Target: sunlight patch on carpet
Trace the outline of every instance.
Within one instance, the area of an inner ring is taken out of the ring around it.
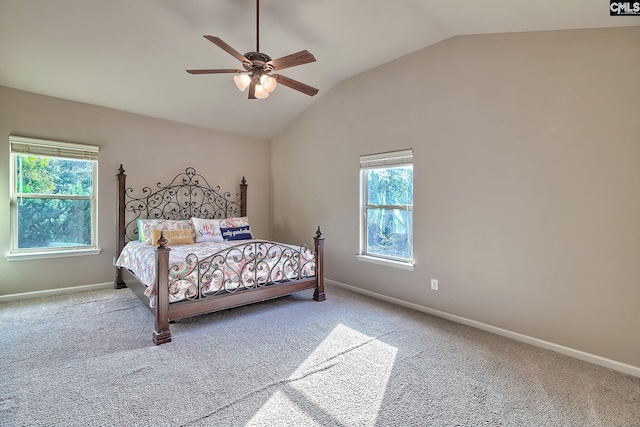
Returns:
[[[328,422],[339,424],[357,424],[374,425],[386,391],[388,381],[392,371],[398,349],[370,336],[339,323],[323,341],[264,404],[247,425],[263,425],[290,424],[302,422],[306,425],[324,425]]]

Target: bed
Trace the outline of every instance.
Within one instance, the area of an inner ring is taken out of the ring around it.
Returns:
[[[281,297],[303,290],[314,289],[313,300],[325,301],[323,262],[324,238],[319,226],[315,232],[313,251],[305,245],[293,245],[253,238],[247,213],[247,182],[242,178],[239,193],[224,192],[208,183],[192,166],[175,176],[168,185],[157,183],[155,187],[143,187],[137,196],[132,188],[127,188],[125,171],[121,164],[117,176],[118,188],[116,277],[114,283],[116,289],[130,287],[155,316],[153,343],[159,345],[171,341],[170,323],[178,319],[214,312]]]

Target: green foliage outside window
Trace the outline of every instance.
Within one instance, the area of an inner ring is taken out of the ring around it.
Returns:
[[[392,205],[413,205],[413,167],[403,167],[372,169],[368,171],[367,178],[368,200],[369,204]]]
[[[397,258],[410,259],[412,255],[412,216],[413,194],[413,168],[409,166],[371,169],[366,171],[367,186],[366,201],[366,224],[367,228],[366,251],[370,253]]]
[[[14,169],[18,224],[18,249],[89,246],[92,244],[92,230],[93,161],[22,155],[16,155]]]

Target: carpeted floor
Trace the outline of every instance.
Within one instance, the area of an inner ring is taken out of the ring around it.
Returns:
[[[130,290],[105,290],[0,304],[0,426],[445,426],[640,426],[640,379],[528,345],[330,286],[325,303],[312,302],[310,291],[273,301],[185,320],[172,325],[173,343],[155,347],[151,342],[152,316]]]

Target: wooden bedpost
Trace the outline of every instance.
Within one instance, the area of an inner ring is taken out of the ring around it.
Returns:
[[[323,252],[324,238],[319,225],[314,240],[315,245],[316,261],[316,274],[317,280],[316,287],[314,291],[313,298],[316,301],[324,301],[326,297],[324,289],[324,257]]]
[[[156,301],[154,310],[155,316],[155,327],[153,333],[153,342],[157,345],[163,344],[171,341],[171,333],[169,327],[169,318],[168,314],[169,308],[168,275],[169,256],[170,248],[166,247],[168,241],[165,237],[163,231],[161,233],[156,251],[156,277],[155,281]]]
[[[243,177],[240,186],[240,195],[241,211],[241,215],[242,217],[247,216],[247,185],[244,175]]]
[[[126,174],[121,163],[117,173],[118,187],[117,218],[117,250],[116,257],[120,255],[125,245],[125,196]],[[128,287],[122,278],[122,272],[120,267],[116,267],[116,277],[114,283],[114,289],[120,289]]]

